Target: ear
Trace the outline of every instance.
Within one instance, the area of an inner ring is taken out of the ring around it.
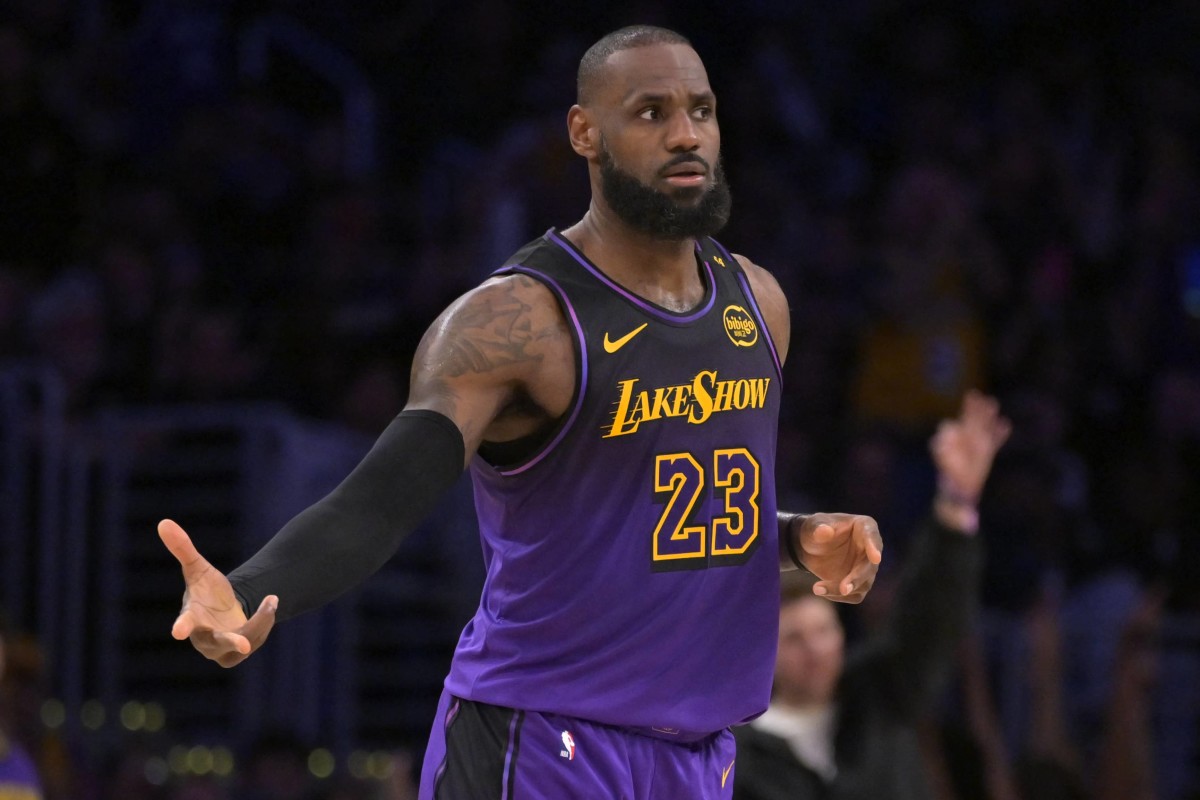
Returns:
[[[590,160],[598,159],[599,153],[599,130],[596,126],[592,114],[576,103],[568,112],[567,119],[568,132],[571,145],[576,153]]]

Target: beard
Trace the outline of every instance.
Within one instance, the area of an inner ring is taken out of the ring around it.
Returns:
[[[731,196],[720,159],[711,173],[713,180],[709,187],[684,187],[669,193],[658,190],[618,167],[602,140],[600,154],[601,191],[606,202],[620,219],[634,229],[655,239],[675,241],[713,235],[722,229],[729,219],[731,208]],[[681,154],[664,166],[663,170],[681,163],[693,162],[709,166],[703,159],[693,154]]]

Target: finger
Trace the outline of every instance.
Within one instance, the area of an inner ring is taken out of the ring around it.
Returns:
[[[278,597],[274,595],[269,595],[261,602],[259,607],[239,632],[247,639],[251,646],[252,650],[256,650],[266,639],[275,623],[278,604]]]
[[[821,581],[814,584],[813,591],[816,595],[833,602],[856,604],[862,602],[870,588],[870,581],[864,586],[860,586],[855,582],[853,590],[848,593],[842,592],[842,588],[836,581]]]
[[[1011,421],[1001,416],[996,422],[993,433],[993,440],[996,449],[999,449],[1008,439],[1012,431],[1012,426]]]
[[[192,633],[189,638],[192,645],[199,653],[209,660],[218,661],[230,653],[232,649],[223,641],[219,641],[212,630],[204,627],[197,627]]]
[[[882,537],[877,524],[873,519],[866,517],[855,518],[855,535],[867,560],[872,565],[877,566],[882,562],[883,544]]]
[[[835,542],[839,538],[836,528],[831,524],[827,522],[821,522],[814,527],[812,532],[810,542],[814,547],[814,552],[821,552],[829,545]]]
[[[196,549],[187,533],[175,521],[168,519],[164,519],[159,523],[157,528],[160,538],[167,548],[180,564],[183,571],[185,582],[191,582],[206,571],[211,568],[211,564],[204,559]]]
[[[191,613],[187,611],[182,611],[173,624],[171,632],[173,638],[180,640],[188,639],[195,630],[197,626],[196,622]]]
[[[837,590],[837,584],[833,581],[818,581],[813,584],[812,590],[814,594],[829,599],[831,594],[836,594]]]
[[[862,561],[840,582],[837,588],[839,596],[848,597],[856,595],[865,595],[873,584],[878,571],[878,566],[868,561]]]
[[[249,656],[236,652],[233,653],[227,653],[213,660],[220,666],[227,669],[238,665]]]
[[[246,655],[250,653],[252,649],[250,642],[246,637],[239,633],[228,631],[213,631],[212,636],[217,645],[227,651],[232,651]]]

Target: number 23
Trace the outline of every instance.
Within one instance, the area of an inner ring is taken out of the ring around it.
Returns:
[[[659,454],[655,461],[655,494],[664,507],[654,531],[652,558],[655,571],[704,568],[710,566],[729,566],[744,563],[752,552],[758,539],[760,517],[758,504],[760,473],[759,463],[746,448],[715,449],[712,454],[712,485],[707,484],[705,467],[690,452]],[[700,512],[706,501],[706,489],[715,490],[723,500],[723,509],[714,508],[706,522]]]

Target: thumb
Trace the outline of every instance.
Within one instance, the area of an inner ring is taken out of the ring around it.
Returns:
[[[276,595],[269,595],[261,602],[259,607],[241,630],[242,634],[256,646],[264,640],[275,623],[279,600]]]
[[[180,525],[169,519],[162,519],[157,526],[159,537],[167,548],[180,564],[183,572],[185,583],[191,583],[212,567],[196,549],[190,538]]]

